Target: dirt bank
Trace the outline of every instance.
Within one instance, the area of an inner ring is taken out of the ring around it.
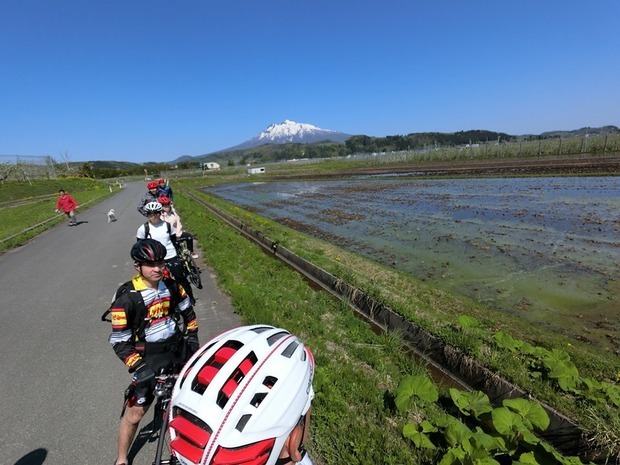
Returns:
[[[591,174],[620,173],[620,153],[613,156],[566,159],[521,159],[478,161],[447,163],[422,163],[397,167],[396,171],[389,169],[385,170],[363,169],[364,173],[371,174],[373,170],[377,173],[388,172],[405,173],[411,171],[422,172],[429,175],[454,174],[461,175],[522,175],[526,174],[537,175],[569,174],[574,175],[587,175]]]
[[[392,174],[424,176],[513,176],[534,175],[538,176],[569,175],[620,175],[620,152],[601,155],[586,154],[558,157],[537,157],[481,160],[459,160],[439,162],[418,162],[377,164],[347,168],[327,174],[313,175],[312,177],[328,178],[353,176],[358,175],[371,175]]]

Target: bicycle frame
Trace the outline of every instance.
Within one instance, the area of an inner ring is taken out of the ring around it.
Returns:
[[[152,465],[172,465],[178,463],[172,454],[169,448],[168,417],[168,413],[171,399],[172,390],[179,373],[171,372],[173,373],[162,373],[157,376],[157,380],[154,392],[156,398],[156,402],[154,416],[154,422],[161,421],[157,443],[155,459]],[[164,460],[164,456],[169,457]]]
[[[180,259],[183,265],[184,273],[187,278],[192,285],[199,289],[203,288],[202,287],[202,281],[200,275],[200,270],[195,261],[192,257],[190,252],[187,246],[187,242],[182,239],[177,239],[177,252]]]
[[[187,245],[186,241],[177,239],[177,249],[178,255],[181,260],[186,274],[190,271],[189,265],[191,256]]]

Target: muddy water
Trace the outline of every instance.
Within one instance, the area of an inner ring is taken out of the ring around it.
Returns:
[[[620,177],[585,177],[578,178],[465,179],[455,180],[408,180],[391,178],[336,181],[260,183],[217,186],[207,191],[260,214],[321,237],[454,293],[468,296],[501,311],[517,314],[536,323],[612,350],[620,350],[620,322],[618,306],[620,295]]]

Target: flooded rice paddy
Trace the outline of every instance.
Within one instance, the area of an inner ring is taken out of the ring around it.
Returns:
[[[500,311],[518,315],[532,322],[616,352],[620,354],[620,321],[618,303],[620,293],[620,177],[571,177],[567,178],[540,178],[409,180],[393,178],[335,181],[287,182],[224,185],[206,190],[231,202],[292,227],[322,238],[456,294],[467,296]]]

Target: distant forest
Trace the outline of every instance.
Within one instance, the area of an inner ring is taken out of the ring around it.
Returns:
[[[504,142],[516,140],[516,136],[496,132],[481,130],[471,130],[452,133],[429,132],[381,137],[374,137],[363,135],[354,135],[343,143],[327,142],[307,144],[267,145],[242,151],[218,153],[211,158],[222,161],[233,158],[240,159],[240,164],[245,164],[251,161],[271,162],[289,159],[314,158],[329,158],[360,153],[377,153],[410,150],[419,150],[427,147],[444,146],[457,146],[495,141],[500,141]]]
[[[346,147],[351,153],[364,152],[378,152],[412,150],[417,150],[432,146],[456,146],[494,141],[507,141],[516,140],[516,136],[513,136],[503,133],[481,130],[471,130],[452,133],[429,132],[419,133],[414,133],[403,136],[399,135],[382,137],[372,137],[361,135],[352,137],[345,142]]]

